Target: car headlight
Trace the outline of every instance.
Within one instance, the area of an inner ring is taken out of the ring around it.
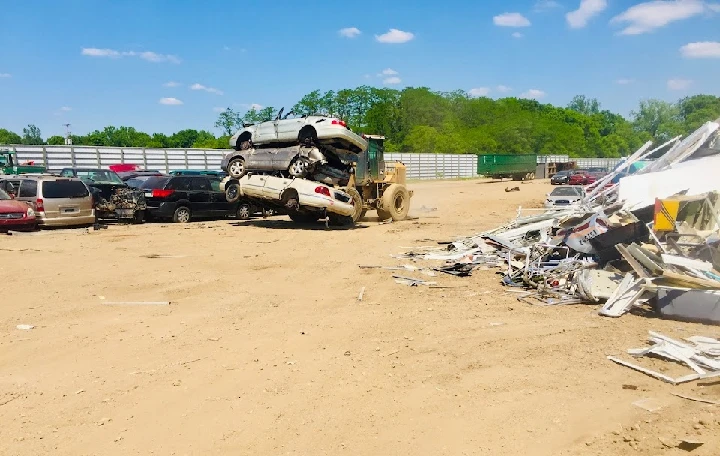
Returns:
[[[35,216],[35,212],[32,208],[28,208],[27,211],[27,217],[33,217]]]

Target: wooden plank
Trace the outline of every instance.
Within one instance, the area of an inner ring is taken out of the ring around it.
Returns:
[[[655,371],[651,370],[630,362],[622,360],[613,356],[607,356],[607,360],[608,359],[616,363],[643,373],[671,384],[677,384],[677,381],[671,377],[665,375]]]
[[[635,272],[640,278],[649,278],[650,276],[645,269],[628,251],[626,247],[620,244],[616,244],[616,248],[621,255],[628,263]]]
[[[603,307],[597,312],[601,315],[611,317],[619,317],[628,311],[632,304],[631,300],[628,304],[629,299],[626,295],[633,289],[639,285],[641,279],[635,279],[632,273],[627,273],[621,282],[608,299]]]
[[[680,282],[693,285],[699,287],[709,289],[720,289],[720,281],[717,281],[709,279],[704,279],[692,277],[684,274],[681,274],[666,270],[662,272],[662,277],[669,280]]]

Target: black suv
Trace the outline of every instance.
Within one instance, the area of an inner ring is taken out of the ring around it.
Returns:
[[[228,203],[224,191],[220,190],[220,179],[209,176],[197,175],[199,176],[172,176],[150,177],[139,187],[144,193],[147,204],[147,216],[152,219],[170,219],[175,222],[186,223],[196,218],[223,218],[229,216],[244,218],[250,217],[245,206],[242,202]]]

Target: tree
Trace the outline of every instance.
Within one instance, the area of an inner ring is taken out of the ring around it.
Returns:
[[[48,138],[47,143],[49,145],[64,145],[65,143],[65,138],[61,136],[57,135],[55,135]]]
[[[14,145],[21,144],[22,138],[17,134],[6,129],[0,129],[0,144],[9,145]]]
[[[225,135],[232,135],[238,128],[242,126],[242,120],[240,114],[228,107],[227,109],[219,114],[218,118],[215,123],[214,126],[221,129]]]
[[[694,95],[696,96],[686,97],[678,101],[677,105],[679,113],[678,113],[680,121],[684,123],[684,127],[685,131],[691,131],[696,129],[709,120],[715,120],[720,118],[720,97],[716,97],[711,95]]]
[[[31,124],[24,128],[23,127],[23,131],[22,144],[29,145],[40,145],[44,144],[41,134],[40,130],[36,125]]]
[[[670,103],[655,99],[641,100],[638,110],[631,113],[635,130],[639,132],[646,132],[658,142],[663,142],[683,132],[682,124],[680,120],[680,112],[677,106]]]
[[[588,98],[584,95],[575,95],[571,101],[567,108],[575,111],[589,116],[592,115],[600,113],[600,105],[599,101],[595,98]]]

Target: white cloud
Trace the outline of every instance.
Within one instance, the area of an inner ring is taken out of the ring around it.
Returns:
[[[376,41],[383,43],[390,43],[394,44],[405,43],[414,39],[414,34],[410,32],[407,32],[392,28],[386,33],[381,35],[375,35]]]
[[[628,85],[633,83],[635,81],[632,79],[620,78],[622,79],[617,79],[615,82],[620,85]]]
[[[390,85],[391,84],[398,84],[402,82],[400,78],[396,76],[392,76],[383,80],[383,83],[386,84]]]
[[[542,12],[553,9],[561,7],[561,4],[556,1],[552,0],[539,0],[535,3],[534,10],[536,12]]]
[[[227,108],[219,107],[215,107],[214,106],[213,111],[217,113],[221,113],[225,111],[226,109]]]
[[[64,106],[60,108],[60,111],[67,112],[71,111],[73,109],[70,107]]]
[[[621,24],[626,27],[619,32],[622,35],[636,35],[646,33],[665,26],[672,22],[688,19],[698,15],[720,11],[720,4],[711,4],[702,0],[656,0],[637,4],[611,19],[610,24]]]
[[[519,38],[517,39],[524,37],[524,35],[522,33],[518,32],[514,32],[511,36],[515,38]]]
[[[138,57],[144,60],[157,63],[162,62],[168,62],[178,64],[181,62],[179,58],[173,55],[160,54],[150,51],[137,52],[133,51],[120,51],[104,48],[82,48],[81,55],[92,57],[106,57],[110,58],[133,57]]]
[[[225,51],[229,51],[232,49],[228,46],[224,46],[223,50],[224,49]]]
[[[390,68],[387,68],[383,70],[381,74],[384,75],[390,75],[390,76],[399,74],[398,72]]]
[[[160,104],[167,105],[182,105],[183,103],[182,101],[176,98],[170,97],[166,97],[168,98],[161,98],[159,101]]]
[[[669,90],[679,91],[689,88],[693,81],[686,79],[671,79],[667,81],[667,86]]]
[[[531,25],[530,21],[520,13],[512,12],[514,13],[504,13],[493,17],[493,22],[496,26],[511,27],[526,27]]]
[[[544,97],[545,97],[546,93],[544,91],[537,89],[529,89],[529,90],[521,94],[520,93],[520,98],[534,99],[538,100]]]
[[[567,13],[565,17],[567,22],[571,28],[582,28],[586,26],[590,19],[597,15],[606,9],[607,5],[607,0],[581,0],[578,9]]]
[[[348,38],[354,38],[360,35],[362,33],[361,32],[358,28],[354,27],[347,27],[349,28],[344,28],[339,30],[339,35]]]
[[[200,90],[219,95],[223,95],[223,93],[221,90],[214,88],[205,86],[201,84],[197,83],[190,85],[190,90]]]
[[[11,78],[11,74],[7,73],[0,73],[0,78]]]
[[[684,45],[680,49],[682,56],[688,58],[720,58],[720,42],[711,42],[707,41],[705,42],[695,42]]]
[[[498,85],[496,88],[496,90],[502,93],[506,93],[512,91],[512,88],[509,87],[504,85]]]
[[[486,96],[490,93],[491,89],[486,87],[482,87],[478,88],[469,89],[468,94],[473,97],[482,97]]]
[[[168,87],[172,88],[180,86],[181,84],[177,82],[173,81],[170,81],[163,84],[164,87]]]

